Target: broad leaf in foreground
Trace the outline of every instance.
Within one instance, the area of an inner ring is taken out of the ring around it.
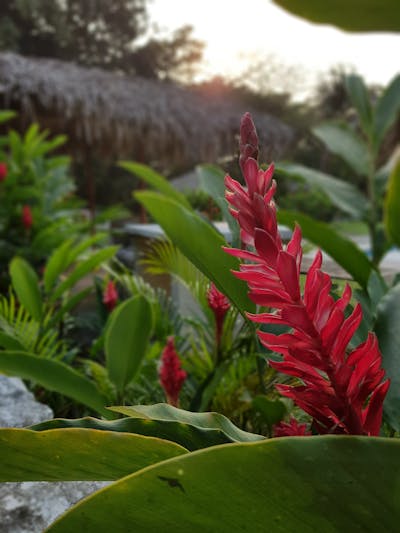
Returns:
[[[0,429],[0,482],[19,481],[63,481],[86,480],[114,480],[152,464],[187,452],[184,448],[174,443],[161,439],[125,433],[76,428],[47,430],[41,432],[28,429]]]
[[[145,533],[161,530],[165,533],[209,532],[228,533],[243,531],[265,533],[299,532],[303,533],[364,531],[364,533],[397,532],[400,519],[400,460],[400,441],[392,439],[333,436],[279,438],[256,443],[234,444],[211,448],[166,461],[142,470],[115,483],[80,502],[48,529],[52,533],[66,533],[83,530],[87,533],[124,533],[132,530]]]

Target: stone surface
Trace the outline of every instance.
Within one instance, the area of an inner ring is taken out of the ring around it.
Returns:
[[[36,401],[32,393],[28,391],[22,381],[18,378],[11,378],[0,374],[0,427],[22,427],[35,424],[53,417],[52,410],[47,406]]]
[[[5,533],[40,533],[60,515],[71,506],[82,498],[107,484],[103,482],[54,482],[50,483],[44,482],[25,482],[21,483],[0,483],[0,532]]]
[[[23,482],[19,483],[0,483],[0,533],[40,533],[61,514],[80,499],[106,485],[106,482]],[[38,423],[50,418],[54,415],[49,407],[36,401],[20,379],[0,375],[0,427],[22,427]],[[7,457],[0,457],[0,469],[2,461],[6,461]]]

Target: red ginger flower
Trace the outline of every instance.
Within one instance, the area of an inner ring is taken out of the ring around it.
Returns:
[[[311,432],[307,430],[307,424],[300,424],[296,419],[292,417],[288,423],[284,422],[281,422],[273,426],[274,437],[295,436],[310,436]]]
[[[33,217],[31,209],[29,205],[24,205],[22,209],[22,215],[21,217],[22,223],[26,230],[28,230],[32,227],[33,223]]]
[[[172,336],[167,339],[167,344],[164,349],[162,354],[161,363],[159,374],[160,382],[165,392],[168,403],[173,406],[178,407],[179,401],[179,395],[183,384],[188,374],[182,369],[180,360],[174,345],[174,339]]]
[[[109,312],[111,312],[115,307],[118,301],[118,293],[116,289],[115,283],[111,280],[107,283],[103,296],[103,302]]]
[[[272,179],[273,165],[264,172],[252,157],[243,160],[244,176],[248,188],[243,187],[229,176],[224,179],[227,188],[226,197],[231,206],[232,213],[240,224],[243,241],[252,246],[253,251],[230,249],[226,251],[232,255],[251,262],[241,264],[236,276],[246,281],[250,289],[249,296],[258,305],[275,308],[275,313],[248,314],[249,318],[258,323],[279,324],[291,327],[291,332],[278,335],[259,331],[258,335],[264,346],[284,356],[281,362],[270,361],[270,365],[280,372],[301,379],[302,385],[277,385],[280,394],[292,399],[301,408],[313,417],[314,427],[321,433],[336,433],[370,435],[379,435],[382,416],[383,402],[389,386],[389,380],[383,381],[384,371],[381,367],[381,358],[376,337],[370,332],[367,340],[349,353],[348,345],[362,319],[362,308],[358,303],[349,317],[344,316],[351,297],[351,288],[347,285],[341,297],[336,302],[330,294],[331,280],[329,275],[321,271],[322,255],[319,250],[308,272],[303,295],[300,290],[300,268],[302,256],[300,227],[296,227],[289,243],[284,248],[279,234],[273,197],[276,186]]]
[[[217,345],[219,345],[222,333],[224,318],[230,307],[230,303],[226,296],[216,288],[216,287],[212,282],[209,289],[207,292],[207,298],[208,304],[210,308],[213,312],[215,317],[216,327],[216,337]]]
[[[8,169],[6,163],[2,162],[0,162],[0,183],[4,181],[7,176],[8,173]]]

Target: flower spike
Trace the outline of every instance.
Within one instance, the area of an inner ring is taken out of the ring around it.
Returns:
[[[281,361],[270,361],[270,366],[282,373],[298,378],[302,383],[294,385],[277,385],[279,392],[292,400],[313,418],[313,428],[320,433],[379,435],[382,416],[383,404],[390,382],[384,379],[384,371],[381,367],[382,359],[375,335],[370,333],[366,341],[351,351],[349,344],[362,319],[362,309],[358,303],[350,315],[346,317],[346,310],[351,298],[351,289],[348,284],[336,302],[330,294],[332,283],[330,276],[321,270],[322,254],[318,251],[308,271],[303,294],[300,289],[300,270],[302,255],[300,227],[296,227],[288,244],[284,246],[279,235],[274,198],[276,186],[273,176],[273,164],[265,171],[260,168],[256,160],[259,148],[255,146],[257,135],[250,116],[246,114],[242,121],[240,146],[241,152],[240,161],[246,188],[229,176],[225,178],[227,200],[233,215],[240,225],[242,240],[248,249],[226,249],[228,253],[245,261],[240,266],[240,271],[233,274],[248,283],[250,298],[258,305],[273,309],[273,311],[247,315],[255,323],[278,324],[289,326],[291,332],[278,335],[259,331],[258,335],[263,345],[283,356]]]
[[[181,368],[181,363],[174,344],[174,337],[170,336],[167,341],[167,344],[164,349],[162,354],[160,370],[159,371],[160,384],[164,390],[168,403],[177,408],[179,404],[179,395],[184,382],[188,374]]]

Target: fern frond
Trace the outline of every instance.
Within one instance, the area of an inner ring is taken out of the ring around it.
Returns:
[[[46,324],[51,320],[51,314],[48,313],[41,324],[32,318],[26,310],[22,306],[18,305],[17,299],[11,290],[8,297],[0,296],[0,330],[10,337],[14,338],[18,343],[22,345],[27,352],[34,353],[46,358],[53,358],[62,359],[68,351],[67,345],[63,340],[59,340],[57,331],[54,329],[46,329]]]
[[[208,278],[202,274],[170,240],[166,239],[155,239],[148,247],[140,263],[145,267],[146,271],[152,274],[168,274],[181,283],[188,289],[194,298],[199,303],[203,310],[208,309],[206,299],[206,294],[209,283]]]

